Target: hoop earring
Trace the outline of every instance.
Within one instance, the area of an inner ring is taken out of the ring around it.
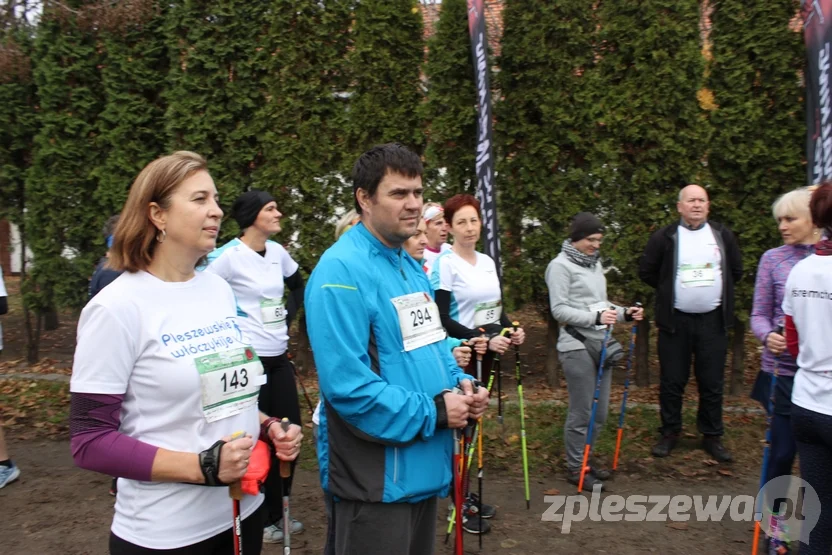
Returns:
[[[164,230],[160,230],[161,236],[158,234],[157,233],[156,239],[159,243],[163,243],[165,241],[166,237],[166,231]]]

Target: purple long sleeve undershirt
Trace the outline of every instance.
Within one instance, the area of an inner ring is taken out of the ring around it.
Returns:
[[[75,463],[78,467],[118,477],[150,482],[154,458],[159,448],[143,442],[119,432],[120,420],[120,411],[124,395],[72,393],[70,416],[71,452]]]
[[[799,262],[814,252],[814,247],[810,245],[784,245],[765,252],[760,260],[755,284],[753,305],[750,321],[752,332],[764,346],[762,358],[762,370],[768,373],[773,373],[776,360],[779,364],[779,373],[786,376],[793,376],[797,369],[796,361],[787,351],[777,357],[765,346],[766,336],[784,324],[784,315],[781,307],[786,281],[792,268]]]

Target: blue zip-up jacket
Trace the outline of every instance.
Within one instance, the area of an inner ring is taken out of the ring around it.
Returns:
[[[461,379],[471,379],[456,364],[446,342],[442,340],[405,353],[398,315],[391,299],[412,293],[423,292],[432,295],[428,280],[416,261],[399,248],[388,248],[370,233],[361,223],[352,228],[324,253],[310,278],[305,297],[307,328],[318,372],[322,404],[318,441],[318,457],[323,489],[339,498],[365,502],[418,502],[434,496],[447,496],[451,479],[452,431],[436,428],[437,417],[434,396],[457,385]]]

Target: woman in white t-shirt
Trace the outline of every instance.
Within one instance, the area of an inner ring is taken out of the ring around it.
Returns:
[[[505,353],[509,346],[522,344],[525,337],[523,329],[512,330],[511,339],[499,333],[505,328],[510,328],[512,324],[503,310],[500,281],[494,261],[488,256],[475,250],[481,234],[480,202],[469,194],[458,194],[445,201],[443,213],[454,241],[452,247],[437,258],[430,272],[430,278],[443,324],[451,338],[468,339],[482,335],[478,328],[483,328],[489,339],[486,360],[483,365],[484,373],[490,369],[490,353]],[[487,384],[487,375],[482,378]]]
[[[300,409],[294,368],[287,355],[289,337],[288,332],[293,317],[302,304],[304,282],[298,265],[280,244],[268,239],[281,231],[281,214],[273,197],[265,191],[251,190],[240,195],[233,204],[231,214],[238,224],[241,232],[239,236],[208,255],[207,271],[218,275],[231,285],[236,299],[238,324],[250,340],[264,367],[267,382],[260,390],[258,407],[267,414],[290,418],[291,422],[300,424]],[[292,462],[292,476],[282,481],[278,464],[273,464],[265,488],[267,519],[263,534],[265,543],[280,543],[283,539],[282,512],[282,487],[286,484],[290,491],[295,462]],[[299,534],[304,528],[298,520],[292,519],[291,534]],[[284,305],[284,292],[288,288],[288,300]]]
[[[193,271],[202,258],[214,249],[222,215],[215,186],[201,156],[183,151],[157,159],[142,170],[131,188],[116,231],[109,264],[123,273],[86,305],[79,320],[71,386],[71,449],[79,467],[120,477],[110,538],[111,554],[168,553],[232,553],[232,503],[227,486],[245,478],[257,436],[272,443],[280,460],[292,461],[298,456],[302,435],[297,424],[285,432],[257,408],[257,396],[263,380],[263,367],[237,322],[234,295],[229,285],[215,274]],[[259,553],[262,545],[262,494],[245,496],[241,503],[244,553]]]
[[[801,542],[799,550],[801,555],[821,554],[828,555],[832,549],[832,478],[828,470],[832,467],[832,344],[829,340],[829,331],[832,327],[832,240],[828,237],[816,244],[815,253],[803,259],[794,266],[786,281],[782,306],[785,317],[785,331],[787,348],[796,359],[798,369],[793,382],[791,415],[792,427],[798,451],[801,477],[809,483],[818,495],[821,509],[818,522],[811,530],[808,543]],[[832,183],[826,182],[813,192],[810,203],[810,210],[814,225],[822,229],[832,226]]]

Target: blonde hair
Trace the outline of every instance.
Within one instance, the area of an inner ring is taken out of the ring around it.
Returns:
[[[163,209],[169,209],[172,195],[182,182],[198,171],[207,171],[207,161],[198,154],[187,151],[178,151],[169,155],[158,158],[146,166],[138,175],[131,187],[114,233],[114,239],[108,264],[110,268],[119,271],[135,272],[147,269],[152,261],[157,243],[158,230],[149,217],[149,204],[155,202]]]
[[[360,218],[355,209],[351,209],[341,217],[336,225],[335,232],[335,240],[337,241],[341,236],[344,233],[350,228],[357,223]]]
[[[772,213],[775,221],[787,215],[798,217],[805,218],[811,221],[811,216],[809,207],[811,196],[811,191],[809,187],[803,187],[787,192],[779,197],[772,205]]]

